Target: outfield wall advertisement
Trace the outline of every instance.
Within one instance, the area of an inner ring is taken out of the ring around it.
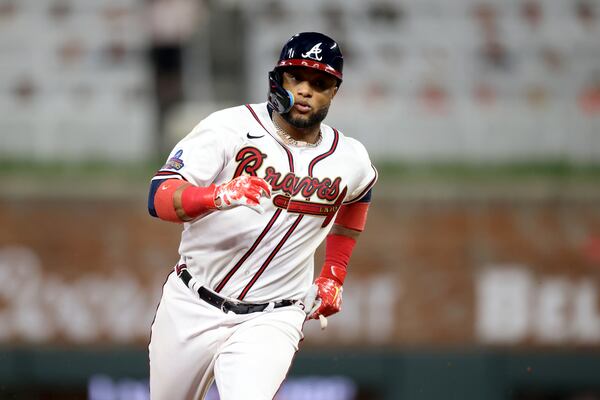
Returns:
[[[343,312],[330,318],[328,330],[321,332],[317,323],[305,323],[306,346],[338,345],[347,346],[502,346],[529,347],[600,346],[600,208],[597,201],[447,201],[380,200],[373,205],[367,227],[354,254],[344,292]],[[165,278],[176,261],[180,227],[148,217],[142,201],[30,200],[0,200],[0,343],[54,345],[124,344],[145,345]],[[322,248],[317,253],[317,267],[322,257]]]

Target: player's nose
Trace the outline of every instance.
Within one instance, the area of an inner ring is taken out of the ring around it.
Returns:
[[[297,89],[297,93],[305,97],[311,97],[312,95],[312,88],[309,82],[305,80],[302,80],[304,81],[299,82],[296,89]]]

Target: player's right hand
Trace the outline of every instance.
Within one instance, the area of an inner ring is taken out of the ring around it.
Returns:
[[[215,194],[215,204],[217,208],[221,210],[239,206],[246,206],[261,214],[264,213],[264,208],[259,204],[262,197],[271,198],[271,189],[269,184],[263,179],[258,177],[241,175],[228,182],[216,187]]]

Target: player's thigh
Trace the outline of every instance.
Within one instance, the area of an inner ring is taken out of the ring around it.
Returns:
[[[222,340],[221,331],[210,326],[202,328],[203,319],[210,323],[211,317],[202,318],[202,313],[210,310],[203,310],[201,305],[190,303],[185,292],[178,293],[179,287],[168,287],[171,283],[167,282],[153,323],[149,348],[150,374],[150,391],[152,400],[167,400],[199,399],[207,391],[213,379],[213,368],[216,351]]]
[[[221,400],[271,400],[284,380],[302,336],[301,330],[305,315],[303,311],[297,309],[280,312],[267,313],[245,323],[232,335],[219,352],[214,369],[216,382]]]

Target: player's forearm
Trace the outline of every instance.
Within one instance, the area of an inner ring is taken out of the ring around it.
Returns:
[[[348,237],[357,240],[361,233],[360,231],[357,231],[343,226],[336,223],[335,223],[332,228],[329,234],[330,235],[339,235]]]
[[[260,204],[261,197],[270,198],[271,194],[270,186],[264,179],[253,176],[238,176],[230,181],[217,186],[213,184],[206,187],[195,186],[185,181],[177,179],[169,179],[162,181],[154,181],[150,190],[148,207],[150,214],[163,220],[180,223],[190,221],[214,209],[223,210],[239,206],[246,206],[261,214],[265,211]]]
[[[365,201],[342,206],[338,212],[335,223],[326,239],[325,260],[320,275],[316,278],[313,292],[309,291],[309,295],[306,299],[308,306],[307,317],[311,319],[320,318],[322,329],[327,325],[324,317],[337,313],[341,310],[341,296],[349,262],[358,237],[364,228],[369,204]]]
[[[343,286],[347,271],[347,267],[355,245],[357,240],[348,236],[336,234],[329,234],[326,239],[325,258],[324,263],[319,278],[333,279]]]
[[[369,203],[367,202],[363,203],[359,202],[348,205],[342,206],[339,211],[334,225],[326,240],[325,261],[321,272],[320,277],[336,280],[341,285],[343,284],[346,274],[350,258],[357,240],[365,226]]]
[[[215,201],[215,185],[211,185],[207,187],[199,187],[178,179],[169,179],[162,182],[158,187],[153,197],[153,203],[156,216],[161,219],[172,222],[180,223],[189,221],[211,210],[216,208]]]

